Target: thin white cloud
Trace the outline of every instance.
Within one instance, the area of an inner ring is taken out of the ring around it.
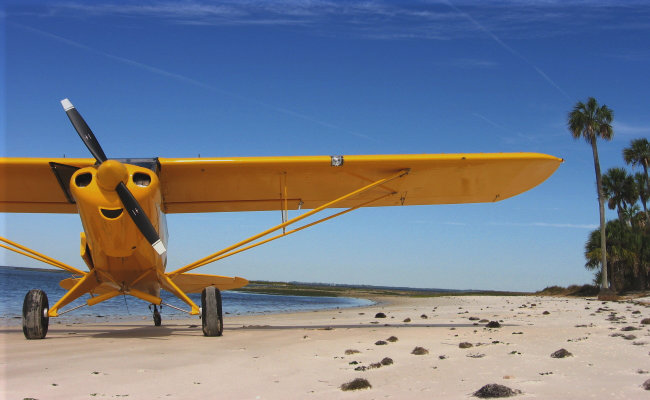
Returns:
[[[543,227],[558,228],[581,229],[597,229],[600,225],[592,224],[580,224],[558,223],[532,222],[526,223],[499,222],[493,222],[488,225],[501,226],[507,226],[530,227]]]
[[[514,130],[497,123],[483,115],[478,113],[472,113],[473,116],[477,118],[482,120],[490,125],[507,134],[507,136],[499,135],[497,136],[507,144],[512,144],[517,143],[523,141],[525,142],[538,143],[548,139],[554,135],[541,135],[525,134],[519,131]]]
[[[372,139],[370,136],[350,130],[341,127],[286,108],[279,107],[263,102],[235,93],[221,89],[189,77],[183,75],[170,72],[150,65],[108,53],[54,34],[30,27],[14,23],[10,24],[20,28],[49,38],[56,41],[123,63],[162,76],[219,93],[281,113],[305,120],[331,129],[338,130],[365,139]]]
[[[472,115],[486,122],[494,127],[506,131],[504,130],[508,130],[505,127],[495,122],[480,114],[476,113],[472,113]]]
[[[446,61],[437,61],[433,63],[433,65],[444,66],[457,67],[463,69],[490,68],[494,68],[499,65],[496,61],[478,59],[466,58],[459,58],[457,59],[453,59]]]
[[[616,136],[617,134],[630,135],[637,135],[650,134],[650,125],[633,125],[621,122],[613,122],[613,128]]]
[[[556,89],[565,97],[569,100],[572,98],[561,88],[543,71],[520,53],[505,43],[496,35],[475,19],[472,16],[456,7],[451,1],[447,1],[447,3],[452,9],[472,22],[477,28],[485,33],[503,48],[532,67],[544,80]]]
[[[298,26],[308,29],[310,34],[353,36],[381,40],[409,40],[413,39],[440,40],[475,37],[477,30],[471,29],[476,20],[487,21],[481,26],[503,46],[508,47],[500,38],[549,37],[580,30],[607,29],[646,30],[650,27],[650,5],[641,1],[627,2],[625,8],[612,1],[501,1],[483,2],[456,0],[455,4],[473,15],[474,21],[449,8],[449,3],[444,0],[399,2],[388,2],[376,0],[339,1],[317,0],[276,0],[272,1],[252,0],[222,0],[217,2],[205,0],[171,0],[159,2],[113,2],[90,2],[70,1],[40,5],[14,6],[9,9],[11,13],[37,15],[45,17],[93,17],[114,16],[127,18],[144,17],[191,25],[275,25]],[[618,9],[634,9],[634,13],[612,16],[612,6]],[[552,86],[553,81],[545,76]]]

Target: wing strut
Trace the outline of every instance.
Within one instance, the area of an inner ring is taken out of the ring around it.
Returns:
[[[245,240],[228,247],[201,259],[176,270],[166,275],[171,279],[178,275],[215,261],[257,246],[298,231],[343,214],[380,199],[396,193],[391,193],[341,212],[315,222],[296,229],[290,232],[286,232],[258,243],[256,243],[238,251],[233,251],[239,248],[278,230],[283,229],[288,226],[326,209],[334,206],[338,203],[364,192],[398,178],[400,178],[408,174],[410,170],[406,169],[385,178],[373,182],[363,187],[338,198],[322,205],[302,215],[296,217],[266,230]]]
[[[368,205],[376,201],[378,201],[386,197],[396,194],[396,192],[386,194],[374,199],[355,206],[305,225],[287,232],[283,232],[283,233],[239,249],[228,252],[205,261],[194,267],[198,268],[205,265],[231,256],[253,248],[272,241],[289,235],[334,218]]]
[[[37,260],[51,265],[77,275],[85,276],[87,273],[77,269],[64,263],[44,255],[40,253],[14,242],[3,237],[0,237],[0,242],[6,243],[7,245],[0,243],[0,247]]]

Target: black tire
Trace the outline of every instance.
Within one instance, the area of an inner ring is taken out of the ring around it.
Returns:
[[[26,294],[23,305],[22,319],[23,325],[23,332],[26,339],[44,339],[47,333],[49,324],[49,317],[47,313],[49,310],[49,305],[47,296],[44,291],[37,289],[32,289]]]
[[[223,325],[222,302],[220,291],[214,287],[210,286],[203,289],[201,296],[202,312],[201,311],[202,323],[203,334],[210,337],[217,336],[222,336],[223,330]]]
[[[156,326],[161,326],[162,321],[161,316],[161,315],[157,309],[155,309],[153,313],[153,318],[155,327]]]

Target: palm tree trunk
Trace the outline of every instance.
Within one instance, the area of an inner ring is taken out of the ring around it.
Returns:
[[[600,219],[601,247],[601,266],[602,270],[601,277],[602,278],[601,285],[601,289],[609,289],[607,270],[606,234],[605,219],[604,197],[602,188],[601,173],[597,148],[595,134],[591,140],[594,162],[598,195]]]

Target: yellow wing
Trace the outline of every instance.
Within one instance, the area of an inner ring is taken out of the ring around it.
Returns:
[[[68,213],[77,213],[77,209],[74,203],[68,196],[62,185],[67,186],[68,182],[64,182],[67,176],[68,181],[71,175],[69,166],[80,168],[90,166],[95,163],[95,159],[71,159],[63,158],[55,159],[33,158],[0,158],[0,212]],[[57,164],[61,166],[56,173]]]
[[[288,209],[314,208],[377,180],[407,169],[411,172],[406,176],[337,204],[336,207],[350,207],[391,192],[398,193],[370,204],[381,206],[491,202],[505,199],[535,187],[549,177],[563,160],[548,155],[533,153],[449,154],[343,156],[341,166],[334,166],[331,156],[216,158],[178,159],[164,158],[143,160],[149,167],[158,171],[160,177],[165,213],[276,210],[284,209],[285,197]],[[68,181],[74,169],[94,165],[95,159],[0,158],[0,212],[77,213],[76,205],[67,192]]]
[[[340,166],[334,166],[331,156],[173,159],[159,158],[161,183],[166,213],[277,210],[284,208],[285,188],[288,209],[314,208],[375,181],[405,169],[410,169],[409,175],[335,205],[339,207],[350,207],[378,197],[383,193],[396,192],[400,195],[386,197],[370,205],[381,206],[492,202],[508,198],[533,188],[548,178],[558,167],[563,160],[544,154],[529,153],[449,154],[344,156]]]

